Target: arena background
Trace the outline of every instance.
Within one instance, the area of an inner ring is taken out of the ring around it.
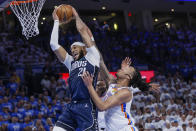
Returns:
[[[78,11],[82,18],[92,31],[97,45],[109,70],[114,73],[120,66],[121,61],[127,56],[131,57],[134,64],[141,71],[153,71],[154,76],[150,82],[155,82],[160,84],[160,94],[136,92],[134,96],[131,112],[135,120],[136,126],[141,130],[169,130],[178,129],[190,131],[196,130],[196,38],[196,2],[193,0],[188,1],[184,0],[179,1],[175,0],[46,0],[39,18],[39,26],[40,34],[28,40],[22,35],[22,28],[17,18],[8,6],[9,0],[0,0],[0,99],[0,131],[7,130],[11,131],[26,130],[44,130],[48,131],[54,124],[60,114],[62,109],[70,100],[68,85],[62,78],[62,73],[68,73],[66,67],[58,61],[51,49],[49,43],[53,24],[52,13],[55,5],[65,4],[69,4],[75,7]],[[81,39],[77,32],[74,21],[61,27],[60,32],[59,42],[68,52],[71,44],[75,41]],[[147,78],[144,74],[143,78]]]

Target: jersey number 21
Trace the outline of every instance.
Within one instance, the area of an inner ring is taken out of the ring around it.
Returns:
[[[79,71],[78,76],[82,76],[82,75],[86,70],[85,66],[84,68],[79,68]]]

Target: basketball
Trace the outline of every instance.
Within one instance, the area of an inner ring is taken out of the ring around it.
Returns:
[[[71,19],[73,15],[72,8],[72,6],[64,4],[63,4],[59,6],[58,5],[56,13],[58,17],[60,22],[66,22],[66,21]]]

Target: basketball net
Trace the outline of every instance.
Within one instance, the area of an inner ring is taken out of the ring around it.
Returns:
[[[31,37],[35,36],[39,34],[38,24],[38,20],[40,13],[41,10],[46,0],[27,0],[23,1],[13,0],[10,4],[10,6],[15,15],[17,16],[21,24],[22,28],[22,33],[28,40]]]

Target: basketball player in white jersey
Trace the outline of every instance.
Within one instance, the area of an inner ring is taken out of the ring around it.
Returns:
[[[92,85],[92,77],[87,71],[83,74],[82,78],[87,87],[92,98],[98,109],[105,112],[106,131],[128,131],[132,130],[133,131],[137,131],[137,129],[134,125],[134,121],[132,117],[131,118],[130,110],[132,101],[133,93],[130,88],[131,86],[133,87],[137,87],[141,90],[143,91],[148,90],[150,86],[143,82],[140,74],[134,67],[130,66],[131,62],[130,58],[126,58],[122,63],[121,65],[121,69],[117,72],[116,76],[117,76],[116,82],[113,84],[110,83],[107,92],[105,96],[105,101],[102,101],[101,99],[96,92]],[[114,79],[108,74],[107,73],[108,82],[112,82]],[[155,90],[158,86],[153,84],[151,90]]]

